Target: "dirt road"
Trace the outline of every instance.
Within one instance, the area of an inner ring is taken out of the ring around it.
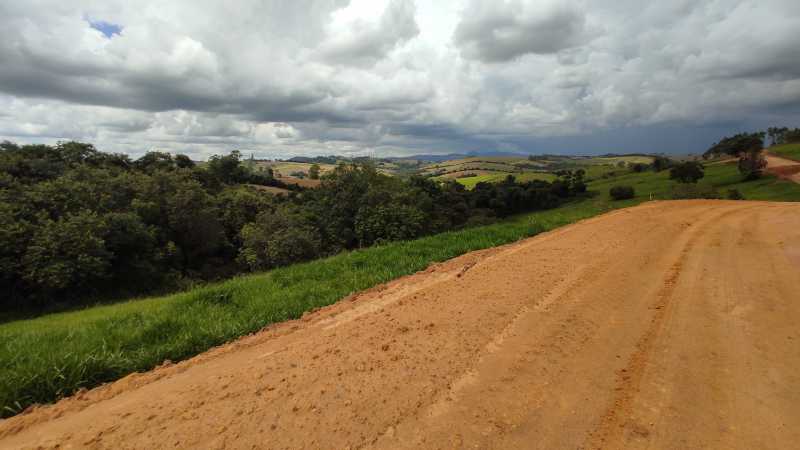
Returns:
[[[800,163],[796,161],[774,155],[768,152],[764,153],[768,163],[767,170],[782,178],[790,180],[795,182],[800,183]]]
[[[187,361],[126,379],[0,423],[0,448],[127,448],[341,448],[688,449],[796,449],[800,433],[800,204],[714,201],[653,202],[595,218],[509,246],[467,255],[343,302],[297,321],[286,323]]]

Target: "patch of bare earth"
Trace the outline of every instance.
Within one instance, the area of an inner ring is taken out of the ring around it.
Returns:
[[[0,447],[5,448],[261,448],[591,448],[676,449],[681,448],[794,449],[800,435],[800,205],[786,203],[707,201],[656,202],[594,218],[510,246],[469,254],[358,295],[293,322],[284,323],[179,364],[136,375],[0,422]]]
[[[800,183],[800,162],[785,158],[783,158],[767,152],[765,155],[768,163],[767,170],[772,173],[781,178]]]

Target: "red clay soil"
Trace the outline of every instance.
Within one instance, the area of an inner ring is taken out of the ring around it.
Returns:
[[[785,158],[780,157],[770,153],[765,152],[765,156],[768,162],[767,171],[781,178],[800,183],[800,162]]]
[[[800,435],[800,204],[704,200],[652,203],[603,215],[510,246],[469,254],[361,294],[293,322],[281,324],[179,364],[136,375],[0,422],[0,448],[330,448],[689,449],[796,449]]]

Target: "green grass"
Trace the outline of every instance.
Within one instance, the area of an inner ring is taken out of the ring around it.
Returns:
[[[615,165],[620,162],[624,162],[628,164],[644,164],[648,165],[652,163],[654,158],[650,156],[632,155],[630,156],[600,157],[596,157],[590,158],[587,162],[588,164]]]
[[[800,161],[800,143],[793,143],[789,144],[783,144],[774,146],[769,148],[768,150],[773,153],[780,156],[798,161]]]
[[[710,185],[717,189],[724,196],[729,189],[737,189],[742,193],[746,200],[790,201],[800,201],[800,185],[770,176],[766,176],[754,181],[742,182],[742,177],[735,164],[716,163],[707,165],[705,169],[705,176],[698,184]],[[649,199],[651,194],[653,199],[670,199],[673,182],[669,180],[669,171],[663,171],[659,173],[648,172],[638,173],[628,173],[608,179],[599,179],[590,183],[590,188],[599,191],[609,202],[608,191],[612,185],[632,185],[636,191],[637,199],[645,198]]]
[[[668,198],[671,185],[666,172],[655,174],[650,172],[594,181],[589,186],[599,195],[552,210],[516,216],[492,225],[457,231],[345,253],[333,257],[221,282],[180,294],[144,299],[0,324],[0,407],[6,417],[32,404],[50,402],[83,388],[114,380],[133,372],[151,369],[166,360],[182,360],[270,324],[300,317],[304,312],[333,303],[350,294],[423,269],[434,262],[443,261],[471,251],[512,242],[617,208],[638,204],[650,198]],[[741,184],[735,166],[715,165],[707,168],[705,180],[720,188],[738,188],[747,199],[800,201],[800,185],[771,178]],[[636,188],[637,198],[619,202],[610,201],[607,189],[616,184],[630,184]]]
[[[480,175],[473,177],[461,178],[457,178],[456,181],[464,186],[468,189],[473,189],[478,182],[485,182],[494,183],[503,181],[510,173],[499,173],[495,174]],[[511,173],[518,182],[525,182],[535,180],[554,181],[557,177],[551,173],[531,172],[525,172],[523,173]]]

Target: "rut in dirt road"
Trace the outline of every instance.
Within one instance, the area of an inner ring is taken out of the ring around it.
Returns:
[[[793,448],[800,436],[800,205],[787,203],[704,201],[654,202],[620,210],[505,247],[469,254],[364,293],[300,320],[279,325],[179,364],[136,375],[0,423],[0,448],[74,447],[105,448],[679,448],[773,449]]]

